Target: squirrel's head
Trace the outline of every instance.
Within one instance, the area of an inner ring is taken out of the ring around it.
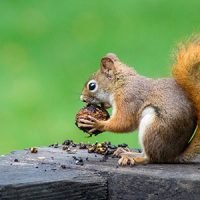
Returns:
[[[110,108],[112,104],[113,92],[115,88],[116,78],[117,80],[117,74],[116,65],[119,64],[119,60],[117,56],[114,54],[110,53],[101,59],[100,68],[86,83],[84,86],[80,99],[85,102],[93,104],[99,104],[103,105],[104,108]]]

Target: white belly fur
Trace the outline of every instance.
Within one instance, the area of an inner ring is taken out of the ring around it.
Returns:
[[[148,107],[143,110],[139,126],[139,142],[142,148],[144,154],[145,154],[145,150],[143,142],[146,131],[146,130],[154,121],[156,115],[155,111],[153,107]]]

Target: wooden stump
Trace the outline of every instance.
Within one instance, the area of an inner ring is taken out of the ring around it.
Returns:
[[[59,146],[59,148],[45,147],[38,148],[38,153],[31,153],[30,150],[15,151],[5,156],[0,156],[0,199],[22,199],[26,200],[31,199],[111,199],[139,199],[188,199],[200,199],[200,163],[184,164],[142,165],[130,167],[118,167],[116,158],[109,157],[105,162],[102,155],[87,152],[87,150],[79,150],[74,154],[68,153]],[[83,166],[75,160],[73,156],[77,158],[81,157],[83,161]]]

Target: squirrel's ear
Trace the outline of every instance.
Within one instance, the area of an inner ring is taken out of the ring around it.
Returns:
[[[116,54],[112,53],[107,53],[105,57],[107,57],[114,61],[119,61],[119,59]]]
[[[114,76],[115,68],[114,61],[117,61],[118,59],[116,55],[114,54],[108,53],[110,54],[108,54],[104,57],[101,59],[101,71],[110,79],[112,79]]]

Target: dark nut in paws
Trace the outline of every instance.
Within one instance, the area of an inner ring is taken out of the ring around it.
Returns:
[[[106,110],[99,106],[90,104],[83,108],[77,113],[76,118],[76,126],[85,132],[88,133],[89,130],[90,132],[90,128],[78,127],[78,123],[80,119],[90,120],[91,119],[87,116],[89,116],[93,117],[99,120],[103,120],[106,121],[110,117],[108,112]],[[98,131],[92,132],[94,133],[91,133],[96,135],[102,132],[100,131],[96,130]]]

